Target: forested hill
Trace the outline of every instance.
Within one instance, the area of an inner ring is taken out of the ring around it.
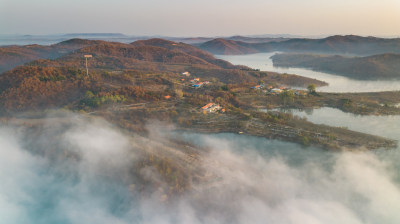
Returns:
[[[297,67],[310,68],[314,70],[327,72],[352,78],[367,80],[377,80],[400,79],[400,54],[384,54],[365,57],[348,57],[327,55],[305,54],[276,54],[272,58],[274,66],[289,67]]]
[[[37,45],[15,46],[0,47],[0,73],[11,69],[19,65],[39,59],[55,59],[60,57],[69,58],[74,55],[80,55],[82,53],[90,53],[106,57],[127,58],[152,62],[181,63],[200,64],[225,68],[237,68],[228,62],[215,58],[212,54],[187,44],[174,42],[161,39],[153,39],[134,42],[130,44],[92,40],[76,39],[72,39],[48,46]]]
[[[239,69],[245,66],[235,66],[230,63],[220,59],[216,59],[213,55],[207,52],[190,45],[159,39],[150,39],[152,40],[136,42],[129,44],[114,42],[102,42],[86,46],[60,57],[56,60],[44,60],[32,62],[34,65],[55,66],[74,66],[79,65],[82,61],[83,54],[92,54],[94,57],[90,59],[91,66],[103,69],[123,69],[162,70],[160,63],[183,65],[197,65],[217,69],[221,68],[232,69]]]
[[[254,44],[238,41],[222,39],[223,38],[217,38],[219,39],[212,40],[207,42],[200,45],[200,48],[208,51],[214,54],[230,55],[247,54],[256,53],[261,51],[256,48]]]
[[[142,40],[131,43],[132,46],[152,46],[165,48],[170,50],[177,51],[197,57],[209,63],[225,68],[235,68],[235,66],[233,66],[230,63],[220,59],[216,59],[213,55],[208,52],[191,45],[183,43],[179,43],[162,39],[157,38],[153,38],[153,39],[146,40]]]

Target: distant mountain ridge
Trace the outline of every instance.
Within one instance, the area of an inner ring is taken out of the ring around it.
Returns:
[[[222,39],[221,38],[212,40],[198,45],[200,48],[215,54],[244,54],[266,52],[280,51],[284,52],[315,53],[339,54],[360,55],[365,55],[363,56],[388,53],[400,53],[400,38],[389,39],[373,37],[364,37],[352,35],[340,36],[341,35],[336,35],[325,38],[317,39],[297,38],[279,41],[272,41],[261,43],[250,43],[246,42]]]
[[[67,34],[62,35],[65,36],[70,36],[76,38],[78,36],[86,36],[90,37],[94,36],[111,37],[128,37],[124,34],[120,33],[69,33]]]

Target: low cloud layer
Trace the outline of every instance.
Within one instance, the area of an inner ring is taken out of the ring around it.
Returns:
[[[192,223],[356,223],[398,223],[400,219],[400,190],[397,175],[391,160],[385,160],[370,152],[354,153],[349,152],[333,153],[315,149],[305,149],[293,144],[252,137],[228,135],[204,135],[183,133],[174,135],[203,146],[199,155],[193,162],[183,162],[185,149],[164,148],[171,140],[170,129],[162,130],[157,128],[149,138],[134,136],[122,132],[108,123],[99,119],[87,119],[74,115],[68,118],[68,125],[61,125],[50,122],[32,141],[21,129],[13,127],[0,127],[0,223]],[[165,191],[167,185],[152,167],[145,167],[138,171],[142,178],[133,175],[133,168],[143,160],[144,152],[162,154],[173,162],[191,172],[202,171],[201,180],[193,181],[190,189],[175,196],[167,195]],[[139,187],[145,181],[157,183],[155,188],[143,189]],[[152,129],[160,125],[152,124]]]

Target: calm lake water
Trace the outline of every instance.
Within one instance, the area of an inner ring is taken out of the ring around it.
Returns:
[[[277,111],[289,113],[301,117],[305,117],[309,121],[313,123],[319,124],[323,124],[331,126],[340,127],[345,127],[351,130],[362,132],[370,134],[382,136],[400,141],[400,115],[380,116],[370,115],[366,116],[362,115],[356,115],[351,113],[347,113],[335,108],[325,107],[318,108],[309,110],[287,109],[282,110],[278,109],[273,109],[273,111]],[[263,109],[260,111],[269,111]]]
[[[255,69],[259,69],[263,71],[270,71],[282,73],[295,74],[306,77],[313,78],[329,83],[329,86],[321,87],[318,88],[318,91],[329,92],[376,92],[385,91],[400,90],[400,81],[366,81],[351,79],[341,76],[320,72],[310,70],[302,68],[291,68],[275,67],[270,57],[279,52],[274,52],[272,53],[263,53],[244,55],[216,55],[216,57],[230,62],[234,64],[241,65],[245,65]]]
[[[293,110],[292,113],[301,117],[306,117],[310,121],[314,123],[340,127],[347,127],[351,130],[353,130],[371,134],[378,135],[398,140],[400,140],[400,116],[369,116],[355,115],[350,113],[346,113],[338,109],[326,107],[322,107],[324,108],[314,109],[308,112],[296,110]]]

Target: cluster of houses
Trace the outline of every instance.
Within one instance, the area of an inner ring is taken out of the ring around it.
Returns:
[[[210,83],[209,81],[205,81],[201,82],[200,79],[201,78],[192,78],[194,79],[190,80],[191,86],[195,88],[199,88],[202,87],[202,86]],[[180,74],[183,76],[185,76],[188,77],[192,75],[188,72],[184,72]],[[183,78],[180,80],[183,82],[186,80]]]
[[[220,106],[219,104],[212,103],[208,103],[208,104],[202,107],[201,110],[201,111],[209,113],[221,112],[225,112],[225,109]]]
[[[207,81],[200,82],[200,78],[195,78],[189,81],[192,83],[192,87],[197,88],[203,87],[202,86],[210,83],[211,82]]]
[[[203,113],[212,113],[221,112],[225,112],[225,109],[223,108],[218,104],[212,103],[208,103],[208,104],[200,108]],[[210,83],[209,81],[200,81],[200,78],[194,78],[190,80],[190,82],[191,86],[195,88],[199,88]],[[180,75],[188,77],[192,75],[188,72],[184,72]],[[183,82],[186,80],[183,78],[180,80]],[[165,96],[166,99],[169,99],[170,96]]]

